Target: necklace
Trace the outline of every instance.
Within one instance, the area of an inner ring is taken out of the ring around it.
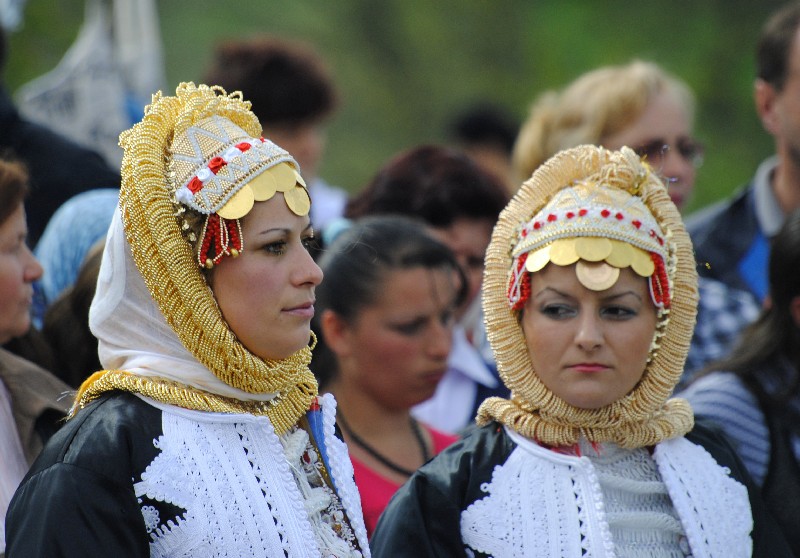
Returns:
[[[340,409],[337,409],[337,421],[343,430],[351,439],[354,443],[382,464],[393,471],[402,475],[409,477],[415,472],[398,465],[381,454],[357,435],[353,431],[346,420]],[[431,458],[420,425],[413,417],[409,417],[411,427],[422,453],[424,462],[426,462]]]

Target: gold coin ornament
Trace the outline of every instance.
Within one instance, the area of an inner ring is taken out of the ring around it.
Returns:
[[[575,250],[582,259],[591,262],[598,262],[604,260],[611,254],[612,248],[612,244],[610,240],[606,238],[586,237],[580,237],[575,240]]]
[[[253,179],[250,184],[251,188],[253,192],[255,201],[265,201],[271,199],[278,190],[278,184],[272,172],[266,171]]]
[[[553,246],[549,245],[534,252],[530,252],[525,262],[525,265],[528,272],[534,273],[544,268],[553,258],[552,252]]]
[[[252,209],[255,200],[252,188],[242,188],[233,195],[216,213],[222,218],[231,220],[240,218],[247,214]]]
[[[289,210],[302,217],[310,212],[310,200],[296,163],[289,153],[265,138],[254,138],[223,115],[216,114],[201,120],[176,137],[172,143],[170,167],[175,189],[175,202],[206,217],[195,247],[199,266],[209,269],[221,262],[223,257],[241,253],[244,249],[238,221],[250,212],[255,202],[269,200],[278,192],[283,193]],[[188,224],[182,228],[193,235],[192,226]]]
[[[540,272],[549,262],[563,267],[582,262],[607,264],[607,266],[583,267],[582,276],[594,291],[598,285],[614,286],[611,278],[619,278],[619,273],[611,270],[629,268],[640,276],[661,282],[663,274],[656,276],[656,261],[667,262],[666,236],[640,197],[632,194],[630,188],[610,188],[599,178],[578,180],[555,193],[550,201],[529,220],[517,233],[517,242],[510,252],[516,260],[526,253],[525,266],[516,265],[512,266],[508,292],[509,303],[514,310],[520,310],[524,304],[523,290],[527,280],[522,274]],[[654,296],[653,301],[660,309],[669,303],[669,299]],[[651,288],[652,293],[670,292],[668,286]],[[641,176],[637,175],[634,179],[641,182]],[[632,192],[639,192],[639,185]]]
[[[620,269],[604,262],[590,262],[581,260],[577,262],[575,269],[576,275],[580,283],[587,288],[594,291],[603,291],[612,287],[618,280],[620,273]]]
[[[560,239],[552,244],[550,247],[550,260],[555,264],[561,266],[567,266],[576,262],[579,258],[576,246],[576,239]],[[529,269],[532,273],[534,271]]]
[[[650,255],[640,250],[633,254],[630,265],[637,274],[643,277],[651,277],[655,270],[655,265]]]
[[[296,215],[306,215],[310,212],[311,201],[307,191],[301,187],[297,187],[288,191],[283,194],[287,205]]]
[[[612,242],[612,249],[609,255],[604,259],[607,263],[618,268],[630,267],[633,257],[633,251],[638,250],[628,243],[614,240]]]

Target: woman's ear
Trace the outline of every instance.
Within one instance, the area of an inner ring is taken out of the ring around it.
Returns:
[[[322,314],[319,321],[322,334],[329,349],[340,358],[348,356],[352,351],[352,337],[350,334],[350,326],[344,319],[332,310],[326,309]]]
[[[790,314],[796,327],[800,328],[800,295],[792,298],[789,305]]]

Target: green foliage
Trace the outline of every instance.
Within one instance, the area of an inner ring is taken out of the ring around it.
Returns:
[[[378,167],[397,151],[420,143],[445,142],[448,119],[467,104],[478,99],[494,100],[522,119],[534,97],[546,89],[559,88],[582,73],[599,65],[626,62],[633,58],[652,59],[687,81],[698,95],[697,134],[707,145],[706,165],[700,170],[694,208],[724,196],[749,179],[760,160],[773,151],[771,138],[762,130],[752,104],[753,46],[763,20],[782,3],[775,0],[675,0],[667,2],[612,0],[462,0],[310,1],[240,0],[234,4],[207,0],[173,0],[159,2],[169,90],[182,81],[201,81],[214,43],[228,37],[273,33],[310,40],[323,53],[333,70],[345,102],[330,125],[328,150],[321,173],[330,181],[354,191],[366,183]],[[75,36],[84,14],[83,0],[28,0],[25,27],[12,36],[6,80],[11,90],[54,67]]]

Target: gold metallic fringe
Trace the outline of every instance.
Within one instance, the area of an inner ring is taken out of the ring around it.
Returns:
[[[135,262],[160,310],[185,347],[205,366],[225,383],[249,393],[280,393],[281,397],[268,413],[278,434],[286,432],[308,408],[317,391],[315,378],[308,368],[311,357],[310,348],[304,348],[286,359],[265,361],[250,353],[237,339],[224,320],[211,291],[196,263],[192,248],[182,235],[168,184],[167,165],[171,139],[197,122],[214,114],[226,117],[254,137],[262,135],[260,125],[239,92],[229,95],[219,88],[184,83],[179,86],[175,97],[163,97],[160,92],[154,95],[142,121],[120,136],[120,145],[124,149],[120,203],[125,231]],[[164,394],[163,402],[181,405],[184,399],[171,396],[180,393],[176,388],[164,391],[160,384],[150,385],[149,381],[122,381],[118,372],[84,390],[85,394],[95,396],[106,389],[124,389],[150,396]],[[205,396],[194,401],[212,401]]]
[[[277,395],[275,399],[268,401],[245,401],[226,397],[186,386],[166,379],[154,377],[144,377],[119,370],[106,370],[94,373],[80,388],[71,412],[71,416],[104,393],[117,390],[140,394],[159,402],[178,406],[186,409],[225,413],[244,413],[268,417],[273,425],[292,421],[295,414],[303,415],[308,409],[301,401],[305,398],[292,397],[291,393]],[[316,393],[316,382],[311,385],[299,385],[293,387],[303,394]]]
[[[495,354],[500,375],[512,392],[512,399],[488,398],[479,408],[477,422],[482,425],[495,420],[528,437],[550,445],[572,445],[582,435],[591,441],[602,442],[611,441],[628,448],[649,446],[666,439],[683,435],[693,427],[693,414],[687,401],[669,398],[682,373],[695,323],[698,296],[695,264],[691,242],[678,212],[660,181],[626,147],[619,153],[592,146],[581,146],[560,153],[541,166],[521,188],[501,214],[487,252],[482,294],[488,337]],[[649,361],[641,381],[630,394],[600,409],[583,409],[571,406],[547,389],[533,370],[517,315],[510,308],[506,294],[512,264],[511,251],[517,242],[520,229],[562,188],[576,181],[593,178],[600,184],[641,196],[665,234],[668,247],[667,269],[672,293],[672,307],[660,317]]]

